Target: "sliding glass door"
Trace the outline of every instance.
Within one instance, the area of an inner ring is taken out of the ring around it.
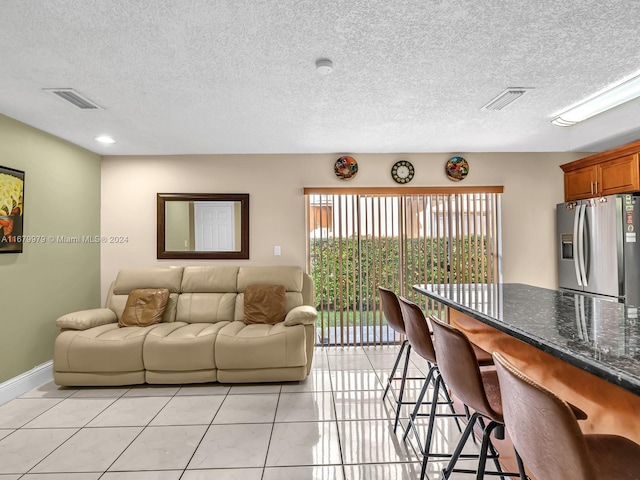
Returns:
[[[305,189],[307,220],[308,270],[314,280],[317,306],[319,314],[318,331],[321,345],[365,345],[394,343],[399,340],[393,330],[387,327],[380,305],[378,286],[385,286],[421,305],[427,312],[440,306],[426,303],[424,296],[414,293],[411,285],[426,283],[488,283],[500,280],[500,199],[502,187],[474,187],[467,189],[421,188],[369,189]]]

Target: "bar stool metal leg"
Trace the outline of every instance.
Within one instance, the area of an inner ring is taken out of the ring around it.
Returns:
[[[408,423],[403,435],[403,440],[406,440],[410,431],[413,430],[416,440],[418,443],[418,449],[422,452],[424,452],[424,448],[420,442],[419,435],[415,425],[415,420],[419,415],[419,411],[423,403],[423,401],[429,386],[434,382],[433,377],[436,370],[435,366],[431,365],[427,376],[422,387],[413,410],[409,418]]]
[[[408,340],[405,339],[402,343],[394,364],[388,379],[387,384],[385,388],[383,396],[383,400],[385,399],[391,387],[392,382],[395,378],[395,374],[405,349],[408,344]]]
[[[433,457],[444,458],[452,458],[454,454],[446,453],[431,452],[431,445],[435,427],[435,421],[437,417],[453,417],[459,428],[458,417],[464,417],[467,415],[455,413],[453,403],[447,394],[447,402],[436,402],[441,390],[445,391],[447,388],[436,367],[434,367],[434,393],[429,414],[429,418],[427,431],[422,452],[423,456],[420,480],[424,479],[426,475],[426,469],[428,460]],[[437,406],[444,403],[448,403],[452,413],[448,414],[443,413],[437,414]],[[459,451],[458,456],[464,458],[477,458],[478,456],[473,454],[465,455]],[[417,435],[416,437],[419,447],[420,445]]]
[[[517,450],[514,448],[515,455],[519,472],[520,474],[520,479],[523,480],[529,480],[529,477],[526,475],[524,467],[523,462]]]
[[[404,405],[403,401],[406,383],[407,378],[407,374],[410,356],[411,349],[411,345],[407,343],[407,352],[406,356],[401,380],[401,384],[396,405],[396,410],[394,426],[393,430],[395,434],[398,424],[402,406]]]
[[[414,401],[405,401],[404,398],[407,380],[422,380],[422,377],[407,377],[411,352],[412,348],[408,340],[404,340],[402,344],[387,382],[383,396],[383,402],[389,392],[393,395],[395,404],[395,415],[393,432],[396,432],[399,421],[401,410],[403,405],[414,405]],[[404,363],[402,367],[402,375],[397,377],[395,375],[402,359],[404,353]],[[400,381],[400,386],[397,393],[393,386],[393,382],[398,380]]]

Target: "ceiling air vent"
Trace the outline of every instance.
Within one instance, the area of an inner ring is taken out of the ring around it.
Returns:
[[[510,87],[501,93],[480,109],[483,110],[502,110],[516,100],[526,93],[527,91],[532,89],[532,87]]]
[[[81,109],[86,109],[90,110],[95,109],[102,109],[97,104],[83,96],[76,91],[70,88],[46,88],[45,91],[52,93],[76,106]]]

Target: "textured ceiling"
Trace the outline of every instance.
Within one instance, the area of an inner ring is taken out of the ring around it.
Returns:
[[[102,154],[279,153],[361,152],[585,151],[601,150],[640,138],[640,101],[634,101],[568,129],[550,124],[553,115],[612,83],[639,72],[640,36],[635,22],[640,19],[640,1],[538,0],[529,2],[496,0],[241,0],[1,0],[0,5],[0,113]],[[97,111],[82,111],[42,89],[69,86],[105,108]],[[507,87],[535,87],[503,111],[485,111],[480,108]],[[315,72],[316,59],[332,58],[335,72],[325,77]],[[102,146],[93,137],[106,133],[116,138],[116,145]]]

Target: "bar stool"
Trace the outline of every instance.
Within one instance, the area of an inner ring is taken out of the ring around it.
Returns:
[[[447,467],[442,472],[443,478],[448,479],[453,472],[462,473],[476,473],[476,480],[483,479],[485,475],[498,475],[502,477],[515,477],[524,478],[524,469],[517,453],[519,473],[503,472],[498,460],[498,454],[491,442],[490,437],[493,432],[497,439],[504,439],[504,423],[500,393],[500,387],[495,369],[480,370],[474,354],[472,344],[461,331],[431,316],[431,322],[434,335],[434,345],[438,360],[438,367],[445,382],[465,405],[474,412],[471,416]],[[456,464],[476,424],[482,428],[482,441],[477,470],[455,469]],[[493,459],[497,471],[486,471],[486,459]],[[484,420],[489,420],[486,426]],[[427,466],[423,464],[423,471]]]
[[[586,480],[640,480],[640,446],[627,438],[615,435],[599,434],[583,434],[579,426],[572,406],[518,370],[499,353],[495,351],[494,356],[498,377],[503,390],[502,401],[507,430],[515,446],[533,475],[538,479],[571,478]]]
[[[388,379],[383,396],[383,401],[390,390],[394,397],[396,408],[395,418],[393,431],[396,432],[402,405],[413,405],[414,402],[407,402],[403,401],[409,362],[411,351],[411,345],[406,337],[405,326],[397,295],[392,290],[379,286],[379,290],[382,304],[382,309],[388,325],[396,332],[405,337],[403,341]],[[406,348],[406,353],[401,377],[394,377],[397,370]],[[391,384],[396,380],[400,380],[400,387],[397,395]]]
[[[405,327],[410,344],[417,353],[426,360],[430,368],[404,433],[403,439],[406,439],[410,431],[414,432],[419,449],[423,455],[423,478],[426,471],[426,463],[430,457],[451,457],[451,453],[435,453],[430,450],[436,417],[454,417],[460,431],[462,431],[457,417],[468,417],[469,413],[463,414],[456,413],[447,388],[439,372],[437,358],[427,320],[419,306],[404,297],[399,297],[400,306],[405,323]],[[414,422],[418,416],[429,416],[429,422],[424,446],[421,445],[420,439]],[[493,360],[490,354],[476,346],[474,352],[474,361],[480,365],[491,365]],[[430,403],[431,407],[429,414],[423,414],[419,412],[429,385],[433,385],[434,391]],[[437,413],[437,405],[449,405],[450,413]],[[439,396],[442,392],[446,402],[439,402]]]

